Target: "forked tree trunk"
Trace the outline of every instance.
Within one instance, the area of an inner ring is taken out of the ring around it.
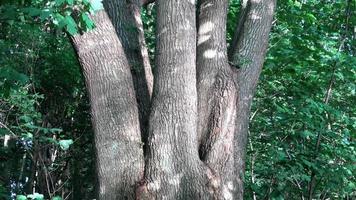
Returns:
[[[194,0],[157,0],[157,17],[155,71],[152,97],[152,78],[147,52],[143,38],[142,24],[139,13],[139,3],[146,3],[151,1],[128,0],[124,1],[105,0],[104,4],[114,26],[103,10],[93,16],[97,29],[72,38],[83,69],[91,101],[97,156],[99,199],[243,199],[243,180],[245,149],[251,102],[265,56],[276,0],[255,0],[243,1],[242,10],[236,33],[228,55],[225,35],[228,0],[201,0],[197,6]],[[146,153],[144,158],[142,142],[146,143]],[[195,16],[197,7],[199,15]]]

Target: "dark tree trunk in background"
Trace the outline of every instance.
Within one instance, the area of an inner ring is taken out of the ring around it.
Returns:
[[[140,6],[153,1],[128,0],[124,1],[104,0],[105,9],[92,16],[97,27],[92,31],[73,37],[73,42],[83,69],[90,97],[97,155],[98,185],[98,199],[243,199],[243,179],[246,142],[251,102],[263,64],[275,7],[275,0],[255,0],[243,1],[241,14],[233,42],[230,46],[228,57],[226,38],[226,24],[228,0],[201,0],[197,6],[195,0],[156,0],[157,11],[156,48],[154,82],[147,53],[140,16]],[[143,152],[143,143],[145,144],[145,156]]]

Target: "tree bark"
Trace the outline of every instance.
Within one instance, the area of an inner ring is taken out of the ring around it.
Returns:
[[[150,103],[153,86],[153,78],[147,47],[146,47],[140,11],[141,7],[141,0],[104,0],[103,3],[114,26],[118,36],[122,44],[125,54],[130,66],[134,84],[140,117],[140,124],[143,142],[146,143],[147,141],[148,119],[150,107]]]
[[[200,140],[200,157],[213,171],[219,181],[217,192],[218,196],[222,199],[233,199],[233,192],[236,188],[234,181],[234,166],[233,145],[235,125],[237,88],[233,79],[233,69],[228,65],[226,35],[226,22],[227,16],[228,0],[201,0],[199,8],[199,20],[197,50],[197,82],[199,102],[198,106],[199,110],[198,137]]]
[[[189,0],[160,0],[157,1],[156,60],[156,70],[154,82],[154,87],[149,127],[148,153],[145,171],[145,182],[138,189],[138,194],[140,199],[206,199],[214,193],[214,186],[208,182],[215,177],[210,170],[200,161],[198,153],[197,130],[197,101],[196,78],[196,34],[195,11],[195,1]]]
[[[89,92],[91,106],[92,120],[94,128],[98,179],[98,199],[134,199],[135,184],[142,179],[144,162],[139,123],[139,117],[130,67],[125,55],[122,45],[108,16],[104,10],[102,10],[91,16],[96,25],[95,29],[82,35],[73,36],[72,40],[82,66],[87,88]]]
[[[239,68],[237,70],[235,81],[239,88],[237,100],[237,117],[235,123],[236,127],[234,144],[235,158],[235,169],[237,188],[236,199],[243,199],[243,177],[245,166],[245,159],[249,119],[250,109],[253,97],[262,68],[268,44],[268,38],[272,25],[273,16],[276,4],[275,0],[251,0],[247,1],[243,1],[240,13],[240,18],[231,47],[229,55],[229,61]]]
[[[199,5],[199,16],[196,17],[195,0],[157,0],[157,16],[155,70],[154,86],[143,35],[143,31],[139,11],[142,1],[136,0],[119,1],[105,0],[104,4],[114,25],[103,10],[92,16],[97,26],[95,30],[73,38],[73,42],[83,69],[90,96],[97,154],[97,165],[99,186],[99,199],[243,199],[243,178],[247,132],[251,102],[262,67],[275,6],[275,0],[257,0],[243,1],[241,18],[228,57],[226,39],[226,24],[228,0],[200,0]],[[145,164],[141,140],[146,143]],[[239,67],[230,66],[228,60]]]

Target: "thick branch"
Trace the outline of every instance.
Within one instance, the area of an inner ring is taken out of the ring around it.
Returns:
[[[198,26],[197,56],[197,80],[199,103],[199,117],[198,136],[199,140],[204,139],[208,131],[207,126],[212,107],[213,100],[207,101],[213,94],[216,81],[216,76],[224,71],[229,70],[226,49],[226,20],[228,0],[202,0],[199,7]]]
[[[229,49],[228,53],[229,59],[234,66],[235,66],[234,61],[234,56],[240,37],[241,35],[242,37],[242,30],[243,32],[245,22],[249,12],[250,11],[251,1],[247,0],[243,0],[241,3],[241,8],[239,12],[239,19],[236,27],[235,30],[234,36]]]
[[[268,38],[271,27],[276,4],[275,0],[251,0],[243,2],[241,13],[242,20],[240,20],[234,38],[236,38],[231,47],[230,54],[230,61],[239,67],[238,72],[235,79],[239,89],[237,105],[237,112],[235,140],[235,159],[236,173],[239,177],[237,178],[239,189],[236,191],[243,191],[242,177],[244,172],[245,149],[247,140],[247,134],[249,119],[250,108],[252,100],[263,64],[268,44]],[[242,199],[243,195],[242,193],[237,195],[237,199]]]
[[[95,29],[82,35],[75,35],[72,40],[82,67],[90,99],[92,119],[95,136],[95,140],[98,180],[99,199],[134,199],[134,186],[142,177],[144,164],[137,105],[130,68],[120,41],[110,20],[105,11],[103,10],[95,14],[92,18],[96,25]]]
[[[104,0],[103,2],[106,9],[116,30],[116,31],[124,49],[126,56],[131,68],[136,97],[137,99],[140,117],[140,125],[143,136],[143,142],[146,144],[147,140],[148,118],[150,106],[150,102],[153,88],[153,77],[147,49],[144,36],[143,26],[140,13],[140,0]]]
[[[229,199],[234,192],[235,187],[233,183],[234,171],[233,141],[234,135],[236,111],[236,100],[237,90],[233,78],[233,72],[228,64],[226,38],[226,24],[228,0],[202,0],[199,5],[197,55],[197,70],[198,106],[198,137],[200,141],[200,157],[213,171],[219,180],[216,192],[218,196]]]
[[[140,198],[153,199],[202,199],[201,197],[208,195],[207,179],[212,176],[209,170],[205,168],[199,158],[198,154],[196,133],[197,117],[196,62],[195,64],[196,44],[195,2],[190,0],[157,0],[156,59],[156,70],[154,84],[154,88],[149,126],[149,140],[148,144],[149,148],[145,172],[146,183],[139,187]]]

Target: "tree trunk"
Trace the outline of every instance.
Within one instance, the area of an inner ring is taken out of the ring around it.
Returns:
[[[197,101],[196,78],[196,66],[195,62],[196,44],[195,2],[186,0],[182,1],[168,0],[157,0],[156,59],[156,69],[149,127],[148,150],[147,161],[145,169],[145,182],[138,190],[140,199],[205,199],[204,196],[207,192],[206,185],[208,181],[207,173],[210,172],[203,164],[200,160],[198,154],[198,145],[196,133],[197,129]]]
[[[97,155],[99,199],[243,199],[243,178],[246,140],[251,102],[264,59],[275,6],[275,0],[257,0],[243,1],[241,17],[228,57],[226,39],[226,24],[228,0],[199,0],[198,10],[199,14],[196,18],[196,5],[194,0],[156,0],[157,14],[155,69],[152,99],[151,95],[153,78],[151,72],[143,35],[142,24],[139,13],[140,4],[151,1],[128,0],[124,1],[105,0],[104,5],[114,25],[103,10],[93,16],[97,29],[72,38],[82,66],[90,96]],[[142,141],[147,152],[143,154]],[[230,66],[229,61],[235,65]]]
[[[230,47],[229,59],[238,69],[236,76],[235,81],[239,89],[237,100],[237,117],[235,123],[236,127],[235,132],[234,146],[235,150],[235,173],[237,177],[237,190],[236,199],[243,199],[243,177],[245,166],[245,159],[250,109],[253,97],[262,68],[268,44],[268,37],[272,24],[273,16],[276,4],[276,0],[251,0],[249,1],[243,1],[240,13],[240,19],[236,29],[233,41]]]
[[[77,35],[73,37],[73,43],[82,66],[87,88],[89,92],[91,106],[92,120],[95,136],[96,158],[97,160],[96,165],[98,176],[98,199],[134,199],[135,184],[142,179],[144,163],[142,146],[139,123],[139,117],[133,82],[129,64],[124,53],[121,43],[110,20],[105,11],[101,10],[92,17],[96,25],[95,29],[82,35]]]
[[[130,66],[134,84],[140,117],[140,124],[143,142],[146,143],[147,141],[148,117],[150,108],[150,103],[153,86],[153,77],[147,49],[144,38],[143,25],[140,12],[141,6],[141,0],[104,0],[103,3],[112,21],[123,47],[125,54]]]
[[[197,71],[199,106],[199,115],[198,136],[200,139],[200,157],[214,173],[219,182],[217,191],[217,195],[223,199],[232,199],[234,191],[236,188],[234,178],[234,155],[233,146],[236,112],[236,104],[237,88],[233,80],[233,70],[228,63],[226,37],[226,20],[227,16],[228,0],[201,0],[199,8],[199,19],[197,51]]]

